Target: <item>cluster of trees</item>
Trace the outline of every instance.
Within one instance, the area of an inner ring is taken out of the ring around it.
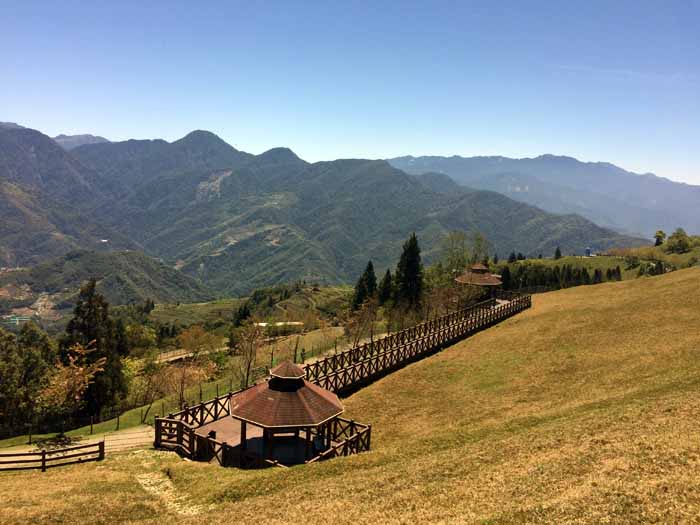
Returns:
[[[416,310],[421,306],[424,291],[423,274],[423,266],[421,260],[421,252],[416,235],[413,232],[405,243],[394,274],[392,275],[390,269],[387,269],[380,283],[378,284],[372,261],[368,262],[366,268],[356,283],[351,302],[351,310],[356,311],[369,301],[376,301],[379,306],[383,306],[391,302],[395,306]]]
[[[607,281],[622,281],[622,271],[620,266],[609,268],[604,272],[600,269],[595,269],[592,273],[585,267],[575,267],[567,264],[561,266],[557,265],[553,266],[537,263],[527,263],[514,266],[504,266],[500,271],[504,289],[509,290],[529,289],[534,288],[559,289],[582,285],[597,284]]]
[[[666,233],[662,230],[658,230],[655,235],[655,246],[662,246],[664,250],[668,253],[682,254],[690,251],[696,241],[685,232],[683,228],[677,228],[674,233],[667,237]]]
[[[94,278],[82,286],[75,305],[72,318],[59,338],[55,341],[32,323],[26,323],[16,335],[0,329],[0,416],[3,431],[24,431],[27,424],[37,424],[44,428],[63,429],[63,420],[84,421],[92,416],[98,419],[125,407],[129,395],[128,406],[149,405],[156,399],[174,394],[183,404],[185,390],[197,382],[211,377],[216,372],[219,338],[200,327],[157,329],[136,322],[126,325],[123,317],[113,315],[105,298],[97,291]],[[191,358],[177,365],[165,365],[158,362],[157,338],[164,334],[176,338],[176,345],[191,354]],[[126,316],[132,316],[137,308],[139,319],[153,310],[154,304],[150,300],[142,305],[132,305]],[[131,358],[132,350],[143,350],[138,359]]]

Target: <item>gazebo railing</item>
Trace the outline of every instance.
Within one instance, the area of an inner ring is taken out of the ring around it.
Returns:
[[[307,380],[336,393],[353,389],[425,355],[435,352],[487,327],[499,322],[531,306],[531,296],[498,290],[494,298],[401,331],[307,365],[305,369]],[[211,461],[215,458],[223,466],[238,466],[244,468],[279,465],[274,461],[263,459],[249,451],[240,452],[240,447],[231,446],[212,437],[196,434],[196,428],[230,415],[230,399],[243,390],[227,393],[205,402],[185,408],[166,417],[155,419],[155,447],[173,450],[188,458]],[[342,418],[329,422],[332,446],[307,462],[369,450],[371,438],[371,426]],[[509,301],[498,304],[496,299]]]

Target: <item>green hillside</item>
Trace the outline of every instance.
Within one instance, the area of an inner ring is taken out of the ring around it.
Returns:
[[[687,329],[700,323],[700,269],[694,268],[652,278],[569,289],[535,296],[532,309],[429,358],[394,373],[345,399],[347,415],[373,424],[371,452],[309,466],[258,471],[243,471],[181,460],[173,453],[139,451],[108,457],[103,464],[77,465],[40,474],[3,474],[0,487],[4,494],[3,513],[6,523],[69,521],[89,508],[94,521],[127,519],[150,524],[173,518],[183,523],[220,523],[234,519],[292,523],[466,522],[471,523],[585,523],[692,522],[700,512],[699,479],[695,474],[700,459],[700,433],[696,423],[700,388],[699,331]],[[163,490],[145,490],[155,485]]]
[[[394,264],[404,240],[415,230],[418,235],[428,264],[447,232],[455,230],[484,232],[499,254],[515,250],[531,255],[553,251],[557,245],[568,253],[580,253],[589,246],[597,250],[642,243],[639,239],[623,236],[575,215],[554,215],[494,192],[455,189],[443,175],[415,178],[383,161],[354,159],[308,164],[286,148],[275,148],[257,156],[239,151],[211,133],[199,130],[171,143],[161,140],[132,140],[114,143],[84,144],[68,152],[44,134],[30,129],[1,129],[0,138],[0,260],[2,266],[31,265],[75,249],[136,249],[158,257],[225,294],[245,294],[253,289],[297,280],[330,285],[352,283],[370,258],[380,270]],[[134,293],[126,292],[123,301]]]
[[[537,206],[552,213],[577,213],[602,226],[651,237],[658,228],[670,230],[680,226],[691,232],[700,231],[700,219],[696,211],[700,205],[700,186],[675,182],[649,173],[641,174],[630,172],[606,162],[582,162],[570,157],[550,155],[518,159],[496,156],[462,157],[455,155],[450,157],[432,156],[408,156],[389,159],[390,164],[411,174],[436,173],[447,175],[459,183],[472,188],[496,191],[516,200]]]
[[[427,260],[449,230],[481,230],[494,244],[495,249],[503,252],[513,249],[530,253],[553,250],[558,244],[575,253],[590,245],[598,249],[639,243],[638,239],[621,236],[576,216],[555,216],[492,192],[444,192],[381,161],[345,160],[308,164],[286,148],[277,148],[256,156],[243,157],[235,149],[216,157],[219,168],[194,163],[179,171],[164,163],[164,152],[173,145],[142,141],[125,143],[89,145],[75,149],[82,160],[99,170],[96,160],[104,150],[111,165],[119,165],[136,155],[126,180],[141,180],[124,197],[102,207],[98,218],[162,258],[228,294],[241,294],[266,285],[297,280],[328,284],[352,282],[370,257],[380,269],[393,263],[405,238],[413,231],[418,232]],[[201,132],[196,135],[198,147],[223,148],[219,138]],[[227,159],[231,167],[222,166]]]
[[[158,303],[192,302],[212,299],[216,294],[196,280],[150,257],[138,252],[104,252],[74,251],[50,261],[24,270],[11,272],[0,276],[0,287],[28,287],[32,293],[22,302],[29,306],[40,294],[48,294],[56,307],[60,309],[69,306],[82,283],[91,278],[98,279],[98,289],[112,305],[128,304],[150,299]]]

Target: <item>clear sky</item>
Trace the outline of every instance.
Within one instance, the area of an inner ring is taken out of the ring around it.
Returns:
[[[407,154],[535,156],[544,153],[569,155],[588,161],[605,160],[637,172],[649,172],[700,185],[700,1],[456,2],[231,2],[96,2],[0,0],[0,120],[12,121],[50,133],[95,133],[113,140],[160,137],[173,141],[193,129],[211,130],[239,149],[257,153],[276,146],[288,146],[308,161],[353,157],[380,158]]]

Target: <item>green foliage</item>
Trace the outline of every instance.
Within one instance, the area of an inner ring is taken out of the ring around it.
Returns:
[[[36,401],[47,381],[47,374],[55,366],[57,354],[53,342],[32,323],[26,323],[16,336],[0,328],[0,416],[3,422],[3,431],[22,428],[23,424],[32,422],[36,415]]]
[[[66,327],[66,333],[60,342],[61,354],[65,362],[70,348],[77,344],[85,348],[95,347],[95,350],[87,355],[87,364],[93,363],[102,358],[106,360],[103,370],[96,375],[94,381],[88,387],[85,393],[85,407],[88,414],[99,414],[103,408],[115,405],[126,393],[126,382],[123,374],[121,358],[128,354],[127,338],[123,323],[119,321],[115,323],[109,313],[109,305],[105,298],[96,291],[96,281],[92,278],[81,288],[72,318]]]
[[[689,252],[691,248],[691,239],[682,228],[677,228],[673,234],[669,237],[665,244],[665,249],[668,253],[683,254]]]
[[[375,296],[377,291],[377,282],[372,261],[369,261],[363,273],[358,280],[355,287],[351,305],[351,309],[354,311],[358,309],[365,301]]]
[[[408,240],[404,243],[403,250],[395,274],[395,301],[397,305],[403,305],[412,309],[417,309],[420,305],[423,297],[423,268],[421,260],[420,249],[417,239],[416,234],[412,233]]]
[[[666,233],[662,230],[657,230],[654,237],[655,241],[655,246],[661,246],[664,242],[666,238]]]
[[[390,269],[387,269],[379,285],[378,290],[378,302],[380,306],[384,305],[391,299],[393,292],[393,281]]]
[[[562,258],[562,254],[561,250],[559,246],[558,245],[555,251],[555,255],[554,256],[555,260],[561,259]]]

